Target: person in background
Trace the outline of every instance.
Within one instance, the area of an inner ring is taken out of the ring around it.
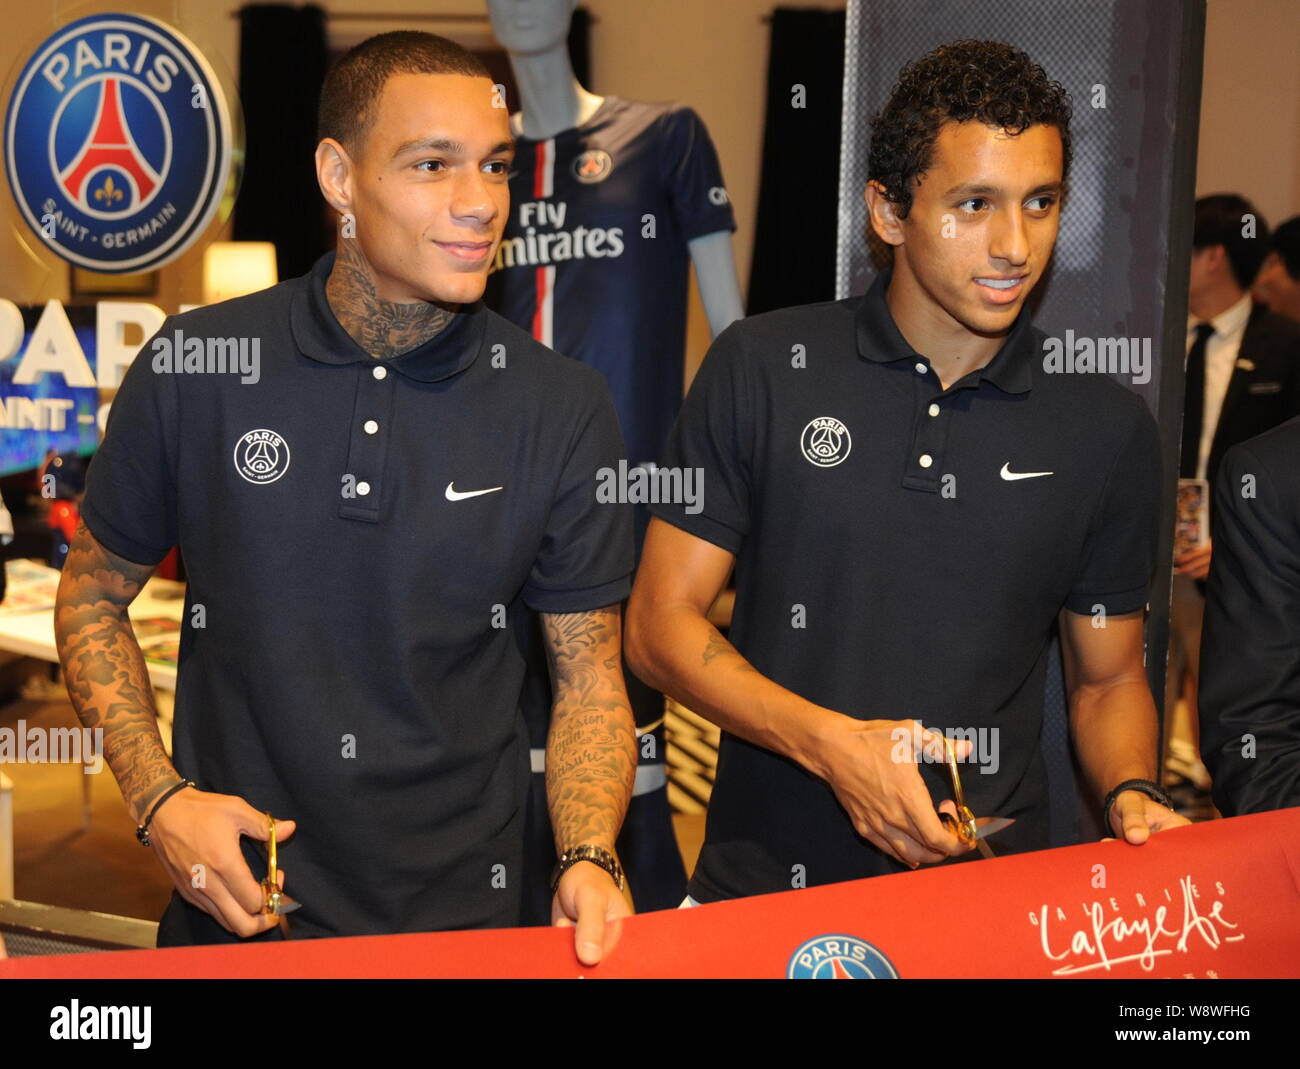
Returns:
[[[1256,300],[1266,305],[1271,312],[1300,323],[1300,216],[1296,216],[1277,227],[1273,232],[1268,253],[1255,280],[1252,291]]]
[[[1300,609],[1300,419],[1293,419],[1226,452],[1215,488],[1215,548],[1207,588],[1200,684],[1200,750],[1213,779],[1213,801],[1225,817],[1300,805]]]
[[[1185,402],[1179,477],[1207,481],[1211,503],[1218,470],[1227,449],[1300,414],[1300,326],[1252,302],[1250,290],[1271,246],[1268,226],[1248,200],[1235,193],[1202,197],[1196,201],[1189,292]],[[1203,791],[1210,779],[1199,758],[1196,734],[1200,644],[1205,601],[1203,591],[1213,552],[1214,508],[1210,507],[1208,538],[1175,556],[1170,627],[1171,645],[1166,700],[1167,744],[1166,773],[1175,784],[1180,777]]]

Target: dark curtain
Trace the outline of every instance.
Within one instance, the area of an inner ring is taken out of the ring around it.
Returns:
[[[303,275],[328,247],[314,166],[316,112],[327,63],[325,16],[321,7],[258,4],[240,8],[239,92],[244,109],[246,147],[244,176],[234,215],[234,240],[271,241],[276,245],[279,278],[288,279]]]
[[[839,166],[846,11],[778,8],[772,14],[761,181],[746,313],[752,315],[777,308],[835,299]],[[796,87],[803,86],[802,108],[794,106]]]

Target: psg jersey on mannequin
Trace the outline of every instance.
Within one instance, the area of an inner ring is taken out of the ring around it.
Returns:
[[[689,240],[736,227],[717,157],[704,125],[692,109],[667,103],[644,103],[608,96],[587,122],[539,142],[520,135],[517,114],[512,120],[518,146],[510,180],[511,216],[488,281],[485,303],[553,349],[603,371],[609,382],[632,464],[657,461],[681,403],[689,262]]]
[[[539,142],[523,136],[516,115],[511,124],[518,143],[510,182],[511,214],[484,296],[485,303],[550,348],[601,370],[607,378],[632,465],[659,461],[683,395],[685,334],[691,239],[736,228],[716,154],[700,118],[687,107],[629,101],[609,95],[587,122]],[[663,697],[624,672],[638,728],[655,733],[653,752],[640,739],[637,784],[617,846],[639,910],[670,908],[680,903],[687,879],[673,835],[664,777]],[[542,768],[550,716],[550,686],[539,636],[534,636],[520,705],[529,730],[534,772],[526,838],[524,924],[548,924],[551,898],[547,878],[555,859]],[[637,508],[638,542],[650,514]]]

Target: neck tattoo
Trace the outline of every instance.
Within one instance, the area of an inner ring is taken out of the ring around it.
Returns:
[[[354,239],[339,238],[336,258],[326,284],[327,301],[340,324],[365,352],[377,359],[387,359],[418,347],[443,330],[453,321],[454,313],[434,303],[421,301],[406,303],[389,302],[378,297],[372,274]]]

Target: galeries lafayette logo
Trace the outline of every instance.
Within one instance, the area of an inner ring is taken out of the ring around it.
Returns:
[[[1052,976],[1069,976],[1089,973],[1102,975],[1123,964],[1135,962],[1148,973],[1167,958],[1207,949],[1216,950],[1223,944],[1242,941],[1246,936],[1229,917],[1224,883],[1215,881],[1213,888],[1198,886],[1188,874],[1172,885],[1141,892],[1128,891],[1073,905],[1045,904],[1028,914],[1028,923],[1036,928],[1041,952],[1053,965]]]

